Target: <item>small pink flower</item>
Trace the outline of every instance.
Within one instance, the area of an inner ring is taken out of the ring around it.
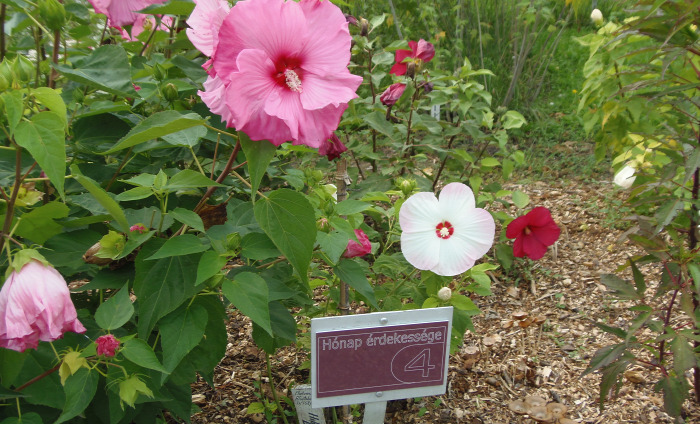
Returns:
[[[424,63],[429,62],[435,55],[434,45],[421,39],[417,42],[413,41],[408,42],[410,50],[398,49],[395,53],[395,63],[391,68],[390,73],[398,76],[406,74],[407,68],[407,62],[414,62],[418,69]]]
[[[351,258],[365,255],[371,252],[371,244],[366,234],[360,229],[355,229],[354,231],[357,238],[357,241],[350,239],[347,246],[346,250],[343,255],[343,256],[347,258]]]
[[[151,15],[139,14],[135,20],[131,28],[130,34],[124,29],[120,27],[120,33],[123,39],[130,41],[138,41],[138,36],[145,31],[152,31],[155,20]],[[159,31],[168,31],[173,24],[173,19],[169,16],[160,16],[160,22],[156,30]]]
[[[194,45],[211,58],[206,64],[210,75],[200,96],[213,112],[219,114],[228,126],[244,132],[253,140],[268,140],[276,145],[289,141],[318,149],[336,128],[349,101],[357,96],[355,92],[362,81],[361,77],[350,74],[348,70],[351,38],[345,17],[338,7],[329,1],[309,0],[294,1],[272,0],[240,0],[226,13],[227,6],[215,0],[198,0],[188,24],[192,28],[187,33]]]
[[[139,224],[132,225],[130,228],[130,232],[138,232],[142,234],[146,232],[147,231],[146,227],[142,224],[139,223]]]
[[[342,153],[348,150],[346,146],[340,140],[335,134],[332,134],[330,138],[319,147],[319,155],[326,156],[329,161],[336,159],[340,157]]]
[[[452,276],[463,273],[473,266],[476,261],[488,252],[493,243],[495,232],[495,221],[488,211],[475,207],[475,200],[470,187],[460,183],[449,183],[442,189],[439,199],[431,192],[414,193],[401,207],[399,217],[402,230],[401,241],[402,253],[409,263],[421,270],[428,270],[443,276]]]
[[[544,207],[536,207],[525,215],[518,217],[509,223],[507,227],[506,234],[506,238],[515,238],[513,249],[514,257],[522,257],[526,256],[533,260],[538,260],[542,258],[546,252],[548,247],[556,242],[560,235],[560,229],[552,218],[549,210]]]
[[[120,341],[110,334],[109,334],[98,337],[95,341],[97,345],[97,355],[103,355],[109,357],[113,357],[116,353],[116,349],[120,346]]]
[[[94,8],[96,13],[105,14],[109,20],[110,24],[115,27],[122,27],[126,25],[134,25],[139,16],[146,16],[135,12],[145,8],[150,5],[163,3],[167,0],[88,0]]]
[[[0,290],[0,346],[21,352],[29,348],[36,348],[39,341],[52,341],[62,338],[64,333],[68,331],[83,333],[86,329],[77,318],[76,310],[70,298],[70,294],[65,280],[53,267],[45,265],[37,260],[30,260],[18,271],[13,271]]]
[[[406,88],[406,84],[400,83],[395,83],[390,86],[384,91],[380,97],[380,101],[386,106],[393,106],[397,102],[404,92]]]

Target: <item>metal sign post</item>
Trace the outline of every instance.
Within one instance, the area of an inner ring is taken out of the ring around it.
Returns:
[[[453,307],[389,312],[311,319],[311,378],[312,394],[311,403],[313,408],[365,403],[365,423],[383,423],[386,401],[390,400],[443,394],[446,389],[446,380]]]

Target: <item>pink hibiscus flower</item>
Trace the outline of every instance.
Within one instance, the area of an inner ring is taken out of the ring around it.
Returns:
[[[150,6],[148,5],[164,3],[167,0],[88,0],[94,8],[96,13],[101,13],[106,15],[111,25],[117,27],[122,27],[126,25],[134,25],[140,16],[146,16],[135,12]],[[143,20],[140,22],[143,24]]]
[[[506,238],[516,238],[513,247],[514,257],[521,257],[526,256],[533,260],[537,260],[542,258],[546,252],[548,247],[556,242],[560,235],[560,229],[552,219],[550,211],[544,207],[536,207],[525,215],[518,217],[509,223],[506,230]]]
[[[351,39],[345,17],[338,7],[329,1],[309,0],[294,1],[272,0],[245,0],[237,2],[223,19],[227,6],[219,0],[198,0],[188,24],[191,28],[188,35],[197,48],[212,59],[206,63],[210,76],[200,95],[212,112],[219,114],[228,126],[244,132],[253,140],[268,140],[277,146],[287,141],[316,148],[330,138],[350,100],[358,96],[354,93],[363,79],[348,72]]]
[[[400,83],[395,83],[390,86],[384,91],[380,97],[380,101],[386,106],[393,106],[400,98],[404,92],[406,88],[406,84]]]
[[[357,241],[350,239],[348,242],[346,250],[342,255],[347,258],[351,258],[365,255],[371,253],[371,244],[366,234],[360,229],[355,229],[354,231],[357,238]]]
[[[29,348],[36,348],[39,341],[52,341],[62,338],[64,333],[68,331],[83,333],[87,329],[79,322],[65,279],[53,268],[33,259],[19,269],[13,271],[0,290],[0,346],[21,352]]]
[[[116,349],[120,346],[120,341],[110,334],[109,334],[98,337],[95,341],[97,345],[97,355],[103,355],[109,357],[114,357],[116,353]]]
[[[490,213],[483,209],[475,207],[475,201],[471,188],[460,183],[449,183],[441,191],[439,199],[431,192],[414,193],[401,207],[399,217],[402,231],[401,240],[401,249],[406,260],[418,269],[431,271],[442,276],[453,276],[464,272],[473,266],[478,259],[487,253],[493,243],[495,231],[495,223]]]
[[[398,49],[395,53],[395,63],[391,68],[390,73],[398,76],[407,74],[407,62],[414,62],[418,69],[422,64],[430,61],[435,55],[434,45],[421,39],[417,42],[413,41],[408,42],[410,50]]]

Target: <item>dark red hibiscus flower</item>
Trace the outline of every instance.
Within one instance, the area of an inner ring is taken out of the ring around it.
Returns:
[[[560,235],[560,229],[552,219],[550,211],[544,207],[537,207],[528,213],[515,219],[507,226],[506,235],[510,239],[515,238],[513,249],[514,257],[522,257],[526,256],[533,260],[537,260],[542,258],[546,252],[548,247],[555,243]]]
[[[398,76],[406,74],[407,70],[407,62],[411,62],[415,63],[417,68],[420,68],[420,65],[431,60],[435,54],[434,45],[421,38],[418,42],[414,41],[410,41],[408,42],[410,50],[400,49],[395,51],[395,63],[391,69],[390,73]],[[411,60],[404,60],[407,58],[411,58]]]
[[[342,142],[335,134],[332,134],[330,138],[319,147],[319,155],[326,156],[329,161],[336,159],[340,157],[342,153],[348,150],[346,146]]]

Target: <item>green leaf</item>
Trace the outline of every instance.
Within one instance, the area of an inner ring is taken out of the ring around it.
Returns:
[[[676,336],[672,341],[670,347],[673,354],[673,367],[677,374],[682,376],[685,371],[692,368],[698,363],[693,349],[689,344],[686,339],[680,336]]]
[[[132,128],[127,135],[122,138],[111,148],[103,154],[111,154],[120,150],[134,146],[159,137],[174,133],[192,127],[201,125],[205,122],[198,114],[194,113],[181,114],[180,112],[172,110],[168,110],[153,114]]]
[[[144,340],[137,338],[133,338],[126,341],[120,351],[128,360],[142,367],[165,373],[168,373],[156,356],[152,348]]]
[[[266,140],[256,141],[251,141],[249,137],[243,132],[238,132],[241,145],[246,157],[248,166],[248,172],[250,177],[251,189],[251,196],[254,200],[260,183],[271,161],[274,157],[277,149],[275,145]]]
[[[130,189],[116,195],[115,198],[118,201],[131,201],[145,199],[155,194],[152,188],[146,187],[137,187]]]
[[[192,304],[200,305],[208,312],[208,319],[205,331],[205,336],[197,347],[194,348],[185,360],[191,359],[193,366],[213,388],[214,367],[221,361],[225,354],[228,341],[228,336],[226,326],[226,321],[228,317],[222,301],[219,296],[196,296]]]
[[[296,330],[297,326],[293,316],[283,304],[277,301],[269,303],[271,322],[274,337],[262,329],[261,327],[254,323],[252,335],[255,343],[269,354],[273,354],[278,349],[292,343],[296,340]]]
[[[9,349],[0,349],[0,375],[2,375],[2,384],[0,388],[4,386],[10,387],[15,384],[17,377],[20,373],[22,371],[23,365],[28,355],[27,352],[22,353]],[[27,395],[15,391],[5,392],[3,391],[0,395],[0,399],[26,396]]]
[[[346,259],[342,259],[334,269],[334,271],[339,278],[353,288],[360,294],[365,297],[368,301],[375,309],[379,309],[374,291],[365,274],[365,271],[361,265],[352,260]]]
[[[99,202],[102,207],[106,209],[111,216],[115,219],[121,228],[118,228],[124,233],[129,233],[129,225],[124,212],[116,201],[92,179],[83,175],[77,165],[73,165],[71,168],[73,178],[92,194],[93,197]]]
[[[64,128],[65,118],[61,118],[57,113],[46,111],[33,115],[30,121],[23,121],[18,124],[15,133],[15,142],[29,152],[44,172],[61,196],[65,198],[64,189],[64,183],[66,164],[65,137]]]
[[[682,199],[677,198],[673,198],[659,207],[655,214],[658,223],[655,232],[658,233],[669,224],[684,207],[684,203]]]
[[[190,254],[202,252],[209,249],[209,245],[202,242],[206,240],[191,234],[183,234],[185,235],[178,236],[168,239],[158,251],[144,260],[153,260],[176,256],[190,255]]]
[[[646,285],[645,280],[643,275],[638,268],[635,262],[630,260],[630,262],[633,274],[633,278],[635,283],[636,290],[639,295],[643,297],[646,290]]]
[[[365,202],[356,200],[345,200],[336,204],[336,211],[338,215],[349,215],[357,213],[363,212],[371,207],[371,205]]]
[[[122,327],[134,315],[134,307],[129,296],[128,281],[116,294],[112,296],[98,307],[95,313],[95,319],[100,328],[107,330],[112,330]]]
[[[195,254],[179,256],[173,256],[156,260],[144,260],[155,253],[163,244],[163,239],[152,239],[143,245],[135,261],[136,272],[133,290],[138,299],[138,330],[140,337],[144,338],[148,336],[158,321],[163,317],[176,309],[195,294],[198,290],[195,285],[197,268],[200,256]]]
[[[131,78],[130,66],[127,54],[123,47],[113,44],[107,44],[96,49],[87,57],[75,62],[75,69],[67,65],[53,65],[57,71],[64,75],[67,79],[92,86],[118,96],[136,98],[140,97],[134,88]]]
[[[629,364],[632,358],[630,354],[626,353],[622,358],[608,366],[605,367],[602,371],[600,390],[600,402],[601,408],[606,397],[613,392],[617,393],[622,384],[621,375],[625,370]]]
[[[340,231],[335,230],[329,233],[321,232],[317,232],[317,239],[320,248],[327,256],[331,266],[336,265],[345,251],[350,238],[348,234]]]
[[[64,126],[67,125],[67,108],[58,90],[53,89],[46,87],[36,87],[31,92],[38,102],[42,104],[47,108],[56,113],[62,120]]]
[[[252,260],[263,260],[280,256],[280,252],[272,241],[267,235],[261,233],[253,232],[245,235],[241,241],[241,255]]]
[[[698,265],[693,263],[689,263],[688,265],[688,269],[693,279],[696,294],[700,295],[700,268]]]
[[[593,323],[599,328],[607,333],[609,333],[615,335],[620,338],[625,339],[627,339],[628,334],[629,333],[624,330],[620,328],[616,327],[609,326],[605,324],[598,322]]]
[[[30,413],[23,412],[21,419],[17,417],[13,417],[3,420],[0,424],[44,424],[40,415],[34,412],[28,412]]]
[[[65,204],[55,201],[39,207],[22,216],[16,230],[16,234],[40,244],[42,244],[52,237],[62,232],[63,227],[53,220],[58,219],[68,216],[69,209]]]
[[[385,114],[378,111],[376,111],[369,114],[365,114],[364,117],[365,122],[373,129],[391,138],[394,132],[394,125],[387,120]]]
[[[624,353],[627,348],[626,343],[620,343],[618,344],[605,346],[597,351],[596,352],[591,360],[587,369],[583,372],[582,377],[592,372],[608,365],[612,363],[620,357]]]
[[[170,178],[164,187],[164,189],[171,192],[179,190],[183,190],[204,187],[208,187],[212,186],[223,187],[223,185],[218,183],[199,173],[188,169],[181,171]]]
[[[207,128],[201,125],[182,130],[175,133],[166,135],[161,138],[173,146],[195,147],[199,142],[199,140],[207,134]]]
[[[126,379],[119,382],[119,393],[120,403],[122,402],[126,403],[133,408],[135,407],[135,403],[139,396],[139,395],[143,395],[153,399],[153,393],[141,379],[136,375],[132,375]],[[121,405],[121,406],[123,410],[123,405]]]
[[[601,274],[601,283],[605,285],[610,291],[611,289],[613,295],[621,299],[632,300],[641,300],[642,298],[635,290],[632,285],[613,274]]]
[[[481,166],[490,167],[495,167],[500,165],[500,163],[498,159],[491,157],[485,157],[480,161]]]
[[[3,102],[3,106],[8,123],[11,136],[13,134],[23,115],[24,109],[22,92],[18,91],[6,91],[0,94],[0,98]]]
[[[246,412],[248,414],[260,414],[265,412],[265,408],[263,404],[260,402],[253,402],[247,407]]]
[[[682,411],[682,405],[688,395],[689,385],[684,374],[674,376],[669,375],[661,379],[657,384],[656,388],[660,387],[663,391],[664,399],[664,410],[670,415],[676,417],[680,415]]]
[[[215,251],[209,250],[202,255],[198,264],[197,271],[197,275],[195,284],[198,285],[217,274],[225,266],[228,261],[226,257],[221,255]]]
[[[233,280],[225,280],[222,286],[222,290],[227,299],[238,309],[255,323],[261,327],[272,336],[274,336],[271,325],[269,305],[269,292],[267,284],[263,278],[256,274],[248,272],[243,272],[236,275]]]
[[[188,226],[193,228],[198,231],[205,232],[204,225],[202,220],[200,216],[196,213],[190,210],[179,207],[169,212],[169,213],[174,219]]]
[[[524,209],[530,203],[530,199],[528,195],[520,191],[515,191],[512,195],[512,199],[514,204],[520,209]]]
[[[132,232],[128,235],[128,239],[121,252],[118,256],[113,259],[117,260],[121,259],[127,256],[137,248],[150,239],[157,231],[152,230],[144,233]]]
[[[519,128],[526,124],[527,122],[523,115],[518,112],[513,110],[509,110],[502,116],[503,128],[507,130],[514,128]]]
[[[450,304],[457,309],[467,312],[476,314],[480,313],[480,310],[474,303],[471,299],[463,295],[454,293],[450,299]]]
[[[308,282],[307,272],[311,259],[317,231],[315,223],[315,216],[313,208],[303,194],[287,189],[280,189],[269,193],[267,197],[258,200],[254,207],[255,218],[260,226],[295,269],[304,283]]]
[[[156,15],[174,15],[189,16],[192,12],[195,6],[195,4],[189,1],[177,0],[172,0],[165,4],[154,4],[144,9],[140,12]]]
[[[66,396],[66,402],[60,415],[54,424],[63,423],[82,413],[90,403],[95,395],[97,388],[99,377],[99,373],[90,371],[86,368],[82,368],[66,379],[64,388]]]
[[[163,351],[163,366],[169,372],[173,372],[180,362],[192,349],[198,345],[204,334],[208,318],[207,311],[200,305],[194,304],[187,308],[183,307],[166,316],[160,326],[160,331],[162,338],[161,344]]]

